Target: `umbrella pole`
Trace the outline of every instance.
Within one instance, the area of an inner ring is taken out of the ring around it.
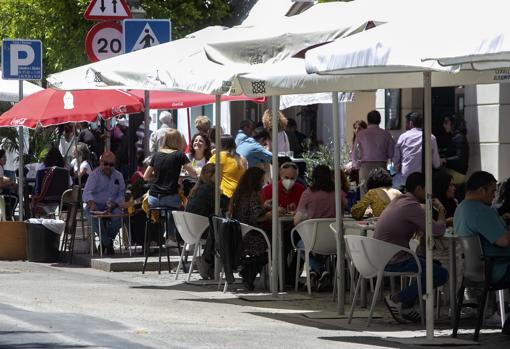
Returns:
[[[18,129],[19,147],[19,157],[18,164],[19,162],[18,185],[18,193],[19,221],[24,221],[24,163],[23,158],[25,141],[24,143],[24,136],[23,127],[19,125]],[[19,80],[19,101],[23,100],[23,80]]]
[[[333,119],[334,156],[335,199],[335,228],[337,232],[337,237],[336,241],[337,245],[337,263],[336,267],[337,297],[337,308],[338,314],[343,315],[345,311],[344,309],[345,291],[345,272],[345,259],[343,225],[341,185],[341,170],[340,165],[341,161],[340,154],[340,122],[338,92],[332,92]]]
[[[425,180],[426,202],[426,290],[425,298],[426,302],[426,333],[427,339],[434,339],[434,303],[433,280],[433,264],[432,241],[433,222],[432,217],[432,165],[431,142],[431,72],[423,72],[424,98],[424,129],[425,135],[423,144],[425,156]]]
[[[272,136],[271,134],[272,141],[272,260],[271,277],[272,295],[276,297],[278,294],[278,277],[282,277],[278,275],[278,268],[280,261],[278,259],[280,246],[278,246],[279,215],[278,210],[279,203],[278,198],[278,179],[279,175],[278,157],[278,136],[279,114],[280,96],[272,96]]]
[[[220,198],[221,194],[221,190],[220,186],[221,180],[221,165],[220,163],[221,159],[220,155],[221,149],[221,135],[220,131],[221,117],[221,96],[216,94],[215,99],[215,161],[215,195],[214,199],[215,205],[215,213],[217,216],[221,216]],[[214,269],[215,280],[220,280],[220,263],[218,257],[215,257],[215,271]]]
[[[150,91],[146,90],[144,92],[144,141],[143,143],[145,156],[148,156],[150,153],[149,145],[150,117]]]

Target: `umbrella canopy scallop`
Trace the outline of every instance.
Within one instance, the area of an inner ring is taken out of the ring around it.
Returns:
[[[9,110],[0,116],[0,127],[8,127],[21,126],[31,128],[35,128],[38,124],[44,127],[62,124],[70,122],[90,122],[94,121],[99,117],[106,119],[123,114],[128,114],[141,112],[144,110],[143,103],[139,98],[121,90],[80,90],[70,91],[58,90],[49,88],[34,94],[26,98],[19,102]]]

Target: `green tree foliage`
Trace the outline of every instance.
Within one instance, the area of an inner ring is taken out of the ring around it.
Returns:
[[[181,38],[190,33],[211,25],[224,25],[224,19],[229,16],[231,5],[231,1],[218,0],[141,0],[142,7],[146,10],[148,18],[169,18],[172,22],[172,35],[174,40]]]
[[[44,53],[43,62],[45,75],[87,63],[84,42],[85,36],[92,23],[82,18],[89,0],[0,0],[0,38],[11,38],[38,39],[42,41]]]
[[[86,33],[96,22],[85,20],[82,16],[91,0],[0,0],[0,39],[7,38],[40,39],[43,43],[44,57],[44,76],[67,69],[88,63],[84,44]],[[210,25],[222,24],[222,21],[230,14],[230,1],[220,0],[141,0],[141,6],[147,11],[147,18],[161,19],[169,17],[172,21],[173,39],[178,39],[192,32]]]

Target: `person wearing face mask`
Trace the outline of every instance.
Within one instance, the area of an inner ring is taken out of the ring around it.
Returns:
[[[281,165],[279,170],[278,195],[279,200],[278,205],[281,209],[289,214],[294,214],[297,208],[301,196],[305,190],[305,188],[301,183],[296,182],[299,172],[297,165],[291,162],[286,162]],[[292,249],[290,237],[290,232],[294,225],[290,222],[283,225],[283,244],[284,256],[288,256]],[[261,196],[262,201],[265,207],[272,207],[272,185],[270,182],[262,189]],[[291,263],[286,264],[285,281],[287,285],[294,285],[295,269],[294,259]],[[270,222],[267,222],[266,228],[270,229]]]
[[[283,208],[286,212],[291,214],[295,212],[302,194],[305,190],[305,187],[301,184],[296,182],[299,172],[297,165],[291,162],[287,162],[280,165],[278,186],[279,196],[279,201],[278,205]],[[266,206],[271,206],[270,201],[272,197],[272,184],[270,183],[263,188],[262,193],[262,202],[264,202]]]

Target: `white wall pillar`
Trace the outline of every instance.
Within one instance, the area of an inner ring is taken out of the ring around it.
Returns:
[[[510,84],[493,84],[491,85],[477,85],[465,87],[465,107],[464,111],[468,132],[467,136],[470,146],[469,174],[480,169],[491,173],[500,181],[506,180],[510,175],[510,166],[508,160],[510,152],[510,105]]]

